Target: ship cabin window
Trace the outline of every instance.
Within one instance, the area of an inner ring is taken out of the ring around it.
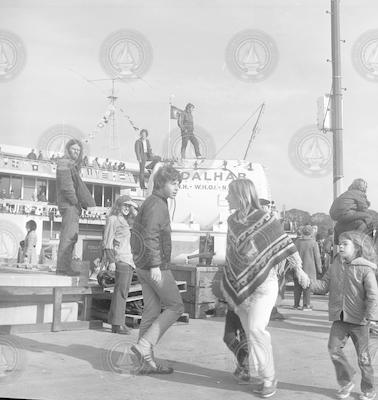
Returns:
[[[93,197],[93,184],[87,183],[86,184],[86,185],[89,191],[92,195]]]
[[[40,201],[47,201],[47,180],[45,179],[38,179],[37,182],[37,200]]]
[[[117,199],[120,195],[120,187],[113,187],[113,194],[112,199],[113,205]]]
[[[48,180],[48,202],[51,204],[56,204],[57,202],[56,188],[56,184],[55,180]]]
[[[8,198],[9,197],[10,189],[10,176],[0,174],[0,197],[4,198]]]
[[[22,177],[18,176],[12,176],[11,179],[11,185],[12,197],[15,199],[21,199],[21,198],[22,192],[21,194],[22,186]]]
[[[112,188],[111,186],[104,186],[104,206],[108,207],[112,206],[113,203],[112,202],[113,199]]]
[[[103,186],[101,185],[94,185],[94,198],[96,206],[103,206]]]
[[[36,189],[36,181],[35,177],[26,177],[26,176],[22,179],[24,179],[24,185],[23,196],[23,200],[33,200],[33,202],[36,198],[35,187]]]

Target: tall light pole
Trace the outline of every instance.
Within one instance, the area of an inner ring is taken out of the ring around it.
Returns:
[[[332,52],[332,101],[331,124],[331,130],[333,133],[333,194],[335,198],[341,194],[342,189],[343,167],[343,143],[342,112],[342,90],[341,81],[340,36],[340,0],[331,0],[331,30]]]

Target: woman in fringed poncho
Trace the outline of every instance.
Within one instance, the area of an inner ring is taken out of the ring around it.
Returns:
[[[277,272],[284,267],[287,259],[289,268],[293,268],[300,283],[303,287],[309,287],[309,277],[301,269],[302,265],[301,260],[294,244],[282,228],[280,222],[268,213],[261,209],[254,183],[247,179],[237,179],[230,183],[228,194],[226,198],[233,213],[228,220],[226,263],[221,285],[224,296],[229,305],[238,315],[241,321],[247,337],[249,350],[249,371],[256,370],[262,382],[252,389],[265,398],[275,394],[277,382],[275,378],[275,373],[270,334],[266,329],[268,324],[270,315],[278,294],[278,285]]]

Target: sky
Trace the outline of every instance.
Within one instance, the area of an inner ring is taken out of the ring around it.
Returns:
[[[264,101],[266,108],[259,122],[259,130],[246,159],[265,165],[273,197],[280,208],[298,208],[311,212],[328,212],[333,196],[332,173],[318,177],[301,172],[293,159],[293,137],[317,121],[317,99],[330,91],[331,83],[331,53],[329,0],[239,0],[235,1],[197,0],[166,1],[158,0],[33,1],[1,0],[0,5],[0,32],[16,34],[24,49],[25,61],[20,72],[10,79],[0,79],[0,143],[45,150],[50,128],[58,124],[75,127],[88,139],[90,155],[135,161],[134,144],[137,134],[127,119],[126,114],[135,126],[148,129],[153,150],[156,154],[165,154],[169,129],[172,133],[171,146],[177,132],[176,120],[169,120],[169,102],[182,109],[188,101],[196,105],[194,117],[202,146],[210,147],[205,151],[222,159],[242,159],[257,115],[225,146],[224,145]],[[378,117],[378,80],[368,79],[355,68],[352,59],[357,41],[366,32],[377,29],[378,2],[374,0],[342,0],[341,5],[342,69],[342,83],[346,90],[343,95],[344,189],[357,177],[364,177],[369,183],[368,196],[374,209],[378,209],[378,186],[375,178]],[[100,129],[97,125],[107,108],[112,78],[101,63],[101,49],[107,38],[116,31],[137,31],[149,44],[143,49],[151,63],[139,78],[115,83],[116,104],[125,112],[116,111],[115,138],[112,146],[110,125]],[[233,37],[246,30],[260,33],[271,40],[269,53],[277,65],[260,80],[244,80],[235,75],[226,61],[226,49]],[[322,136],[332,140],[331,132]]]

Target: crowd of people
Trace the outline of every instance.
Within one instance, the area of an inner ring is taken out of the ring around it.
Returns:
[[[226,257],[221,283],[222,295],[228,306],[226,317],[224,339],[227,346],[235,355],[237,366],[234,375],[239,381],[250,384],[252,392],[265,399],[273,396],[277,389],[277,375],[270,335],[267,327],[277,300],[283,277],[290,270],[294,275],[294,308],[298,309],[303,293],[303,311],[311,311],[311,293],[329,293],[329,319],[332,323],[328,345],[328,349],[340,388],[337,393],[337,398],[346,398],[352,392],[354,371],[342,350],[350,336],[356,349],[361,376],[361,400],[374,399],[376,395],[373,378],[374,374],[369,347],[369,328],[378,318],[378,290],[376,277],[377,259],[371,236],[371,221],[366,218],[366,182],[358,180],[331,206],[331,217],[339,219],[335,231],[338,245],[327,245],[330,251],[328,262],[324,262],[312,226],[303,226],[294,242],[288,235],[274,213],[263,208],[253,182],[248,179],[236,179],[229,184],[227,199],[231,213],[228,222]],[[182,178],[179,171],[169,164],[164,164],[154,173],[152,194],[139,207],[129,196],[119,196],[106,221],[103,244],[109,270],[115,274],[115,287],[108,318],[113,334],[130,334],[124,319],[127,295],[134,271],[142,287],[144,305],[138,339],[131,347],[138,374],[170,374],[174,372],[170,366],[159,363],[155,357],[156,347],[164,334],[184,311],[183,301],[170,268],[171,248],[171,228],[167,200],[175,198]],[[83,150],[80,141],[72,140],[67,143],[65,156],[58,160],[57,169],[58,206],[62,219],[56,274],[77,275],[71,266],[73,249],[78,237],[80,210],[93,206],[93,200],[79,174]],[[27,227],[29,239],[24,242],[32,242],[33,227],[30,223]],[[250,380],[253,372],[257,373],[259,382]]]

